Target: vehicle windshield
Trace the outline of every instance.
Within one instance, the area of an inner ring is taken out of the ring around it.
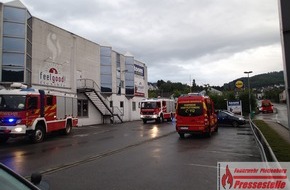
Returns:
[[[142,102],[141,104],[141,108],[155,108],[160,107],[160,102]]]
[[[0,111],[15,111],[24,110],[25,108],[25,98],[27,97],[20,95],[0,95]]]
[[[262,107],[268,107],[272,106],[270,101],[262,101]]]
[[[234,113],[230,111],[223,111],[229,115],[234,116],[235,116],[235,113]]]
[[[203,104],[201,103],[179,103],[178,106],[177,111],[178,115],[183,116],[199,116],[203,114]]]
[[[0,174],[1,178],[0,179],[1,189],[10,190],[30,190],[31,188],[26,185],[19,180],[15,177],[14,176],[9,174],[9,173],[2,169],[0,169]]]

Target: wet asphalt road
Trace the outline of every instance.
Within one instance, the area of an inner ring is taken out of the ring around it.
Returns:
[[[216,189],[217,179],[216,162],[261,161],[260,154],[248,125],[237,128],[221,126],[218,133],[213,134],[212,138],[207,138],[200,135],[189,135],[184,139],[180,139],[174,128],[174,122],[158,124],[153,123],[143,124],[140,120],[116,125],[103,125],[75,128],[73,134],[69,136],[62,136],[54,134],[49,136],[46,141],[40,144],[31,144],[25,139],[10,140],[7,145],[0,145],[0,161],[22,175],[27,176],[36,171],[43,173],[43,181],[48,182],[50,189],[161,189]]]

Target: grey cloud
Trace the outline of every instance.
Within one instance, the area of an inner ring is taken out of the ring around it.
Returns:
[[[146,63],[150,71],[149,76],[149,80],[156,79],[155,71],[154,69],[165,65],[172,60],[178,60],[179,63],[186,62],[189,64],[194,61],[204,61],[203,57],[207,57],[206,61],[201,64],[210,64],[218,60],[222,60],[236,53],[243,52],[247,50],[280,43],[278,12],[278,6],[276,1],[268,0],[217,0],[161,0],[157,1],[153,0],[136,0],[132,1],[126,0],[85,0],[81,1],[61,0],[39,1],[41,0],[22,0],[31,9],[31,13],[35,16],[86,38],[100,44],[105,41],[112,45],[113,48],[121,53],[128,51],[132,53],[136,59]],[[167,65],[168,72],[177,68],[181,76],[188,71],[182,67],[177,67],[174,65]],[[168,76],[159,75],[160,79],[168,77]],[[188,76],[182,80],[187,81]],[[174,75],[172,79],[178,78]]]

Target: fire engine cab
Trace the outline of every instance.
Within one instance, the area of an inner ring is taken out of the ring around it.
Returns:
[[[59,131],[63,134],[67,135],[71,133],[72,127],[76,127],[78,122],[77,115],[77,100],[76,95],[71,95],[63,93],[57,92],[33,89],[19,83],[12,84],[10,89],[4,89],[0,90],[0,142],[4,143],[11,137],[16,137],[26,135],[35,143],[43,142],[46,133],[49,133],[55,131]]]
[[[161,98],[154,98],[152,99],[146,99],[140,102],[141,108],[140,113],[140,117],[143,121],[143,123],[147,123],[147,121],[151,120],[155,120],[157,123],[164,122],[165,118],[167,121],[171,121],[175,114],[175,102],[173,99]]]

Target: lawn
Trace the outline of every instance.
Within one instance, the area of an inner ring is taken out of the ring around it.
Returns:
[[[267,124],[264,121],[260,120],[253,120],[253,121],[263,134],[275,155],[278,161],[281,162],[289,162],[290,160],[290,144],[285,140],[274,130]]]

